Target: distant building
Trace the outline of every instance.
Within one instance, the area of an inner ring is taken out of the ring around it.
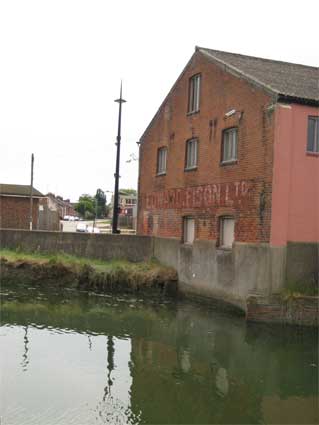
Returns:
[[[119,193],[119,226],[121,227],[136,228],[137,208],[137,195],[133,193],[129,194],[121,190]],[[110,213],[113,217],[113,212],[114,196],[112,196]]]
[[[60,215],[58,210],[53,203],[53,209],[49,197],[44,197],[39,200],[39,214],[38,229],[41,230],[53,231],[57,231],[61,230],[60,223]]]
[[[62,218],[68,215],[69,216],[76,216],[78,215],[74,208],[74,204],[70,202],[70,199],[63,199],[63,197],[59,196],[52,193],[48,193],[46,196],[48,204],[48,208],[52,211],[58,211],[60,219],[64,219]]]
[[[137,204],[137,195],[133,194],[126,194],[122,192],[120,192],[119,197],[119,204],[121,209],[120,211],[120,215],[131,216],[133,216],[134,210]]]
[[[30,185],[0,184],[0,228],[25,229],[30,229]],[[39,200],[45,196],[33,187],[33,198],[32,217],[33,229],[38,229],[39,205]]]

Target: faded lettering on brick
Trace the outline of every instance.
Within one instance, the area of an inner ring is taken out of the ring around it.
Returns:
[[[154,192],[146,196],[146,209],[150,210],[155,209],[205,208],[217,206],[232,205],[248,197],[253,187],[252,183],[248,181],[238,181],[232,183],[210,184],[185,188],[171,189],[163,191]]]

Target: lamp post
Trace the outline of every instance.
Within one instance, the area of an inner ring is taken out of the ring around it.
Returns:
[[[117,145],[116,164],[116,170],[114,175],[115,179],[114,194],[113,215],[112,226],[112,233],[114,234],[121,233],[118,229],[118,214],[119,210],[118,206],[119,196],[119,182],[120,174],[119,176],[120,162],[120,153],[121,131],[122,105],[122,103],[126,102],[122,97],[122,83],[121,81],[120,92],[120,98],[114,101],[119,103],[118,127],[117,140],[116,147]]]

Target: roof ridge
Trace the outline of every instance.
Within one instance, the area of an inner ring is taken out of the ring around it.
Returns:
[[[4,186],[9,187],[26,187],[30,188],[32,186],[29,184],[20,184],[4,183],[0,183],[0,187]],[[34,189],[34,186],[33,187]]]
[[[212,49],[199,46],[195,46],[195,50],[205,50],[211,52],[222,53],[229,54],[246,58],[249,58],[256,59],[269,62],[273,62],[290,65],[299,66],[307,68],[311,68],[319,71],[319,67],[292,62],[283,61],[279,60],[265,58],[256,56],[241,54],[242,53],[237,53],[225,51]]]
[[[201,53],[205,55],[210,57],[213,60],[225,66],[230,70],[236,73],[237,77],[239,75],[243,77],[247,80],[256,84],[264,90],[268,91],[269,93],[273,95],[278,96],[280,92],[274,88],[272,86],[261,81],[252,75],[244,71],[230,63],[226,60],[215,56],[208,50],[210,49],[202,49]]]
[[[4,183],[0,183],[0,194],[3,195],[10,195],[25,196],[29,196],[30,188],[31,190],[31,185],[29,184],[23,184]],[[45,196],[37,189],[33,186],[33,196],[41,197]]]
[[[163,100],[149,124],[144,131],[140,139],[142,141],[167,100],[180,80],[184,75],[196,55],[199,54],[205,57],[209,61],[220,67],[223,71],[245,80],[256,88],[265,92],[271,97],[272,101],[277,102],[283,101],[286,102],[298,103],[316,107],[319,106],[318,88],[319,78],[319,68],[312,66],[250,56],[239,53],[234,53],[210,49],[198,46],[195,46],[195,51],[192,56]],[[291,67],[287,73],[284,65]],[[199,72],[197,67],[193,72]]]

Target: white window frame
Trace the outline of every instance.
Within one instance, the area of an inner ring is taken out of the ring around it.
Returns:
[[[201,78],[201,74],[194,74],[189,80],[189,88],[188,109],[188,113],[194,113],[199,111],[200,105],[200,100]]]
[[[198,165],[198,139],[196,138],[195,138],[186,141],[185,163],[185,170],[189,170],[196,169]]]
[[[191,216],[185,216],[187,217],[183,217],[183,243],[185,244],[189,244],[189,245],[193,244],[193,243],[195,239],[195,235],[196,229],[195,218]],[[192,229],[188,226],[192,225]]]
[[[220,248],[225,249],[232,249],[233,242],[235,241],[235,218],[232,216],[223,216],[219,218],[219,222],[220,240]],[[226,221],[232,221],[233,229],[233,235],[232,239],[231,244],[227,243],[225,243],[225,227]]]
[[[162,147],[158,149],[157,156],[157,175],[161,175],[166,174],[167,164],[167,147]]]
[[[308,116],[308,120],[307,141],[307,151],[308,153],[312,153],[319,154],[319,117],[317,116]],[[310,130],[311,130],[310,126],[313,121],[313,134],[310,134]]]
[[[232,163],[238,160],[238,128],[236,127],[231,127],[233,128],[226,129],[223,131],[222,142],[222,161],[221,159],[222,164]]]

